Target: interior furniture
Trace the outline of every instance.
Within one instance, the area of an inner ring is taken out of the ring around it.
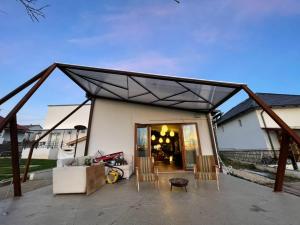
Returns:
[[[53,169],[53,194],[81,193],[86,193],[86,195],[89,195],[97,190],[104,185],[106,181],[105,176],[105,168],[103,163],[99,165],[85,166],[72,166],[58,167]]]
[[[213,155],[201,156],[203,155],[198,155],[196,158],[196,164],[194,167],[194,176],[196,181],[197,187],[198,185],[199,180],[205,181],[206,180],[216,180],[218,191],[219,189],[219,169],[218,165],[216,165],[214,156]]]
[[[187,192],[187,188],[186,188],[188,184],[189,181],[187,179],[183,178],[173,178],[169,179],[169,181],[171,185],[170,189],[172,192],[172,188],[173,186],[178,187],[184,187],[186,192]]]
[[[136,179],[137,189],[139,192],[140,186],[140,182],[154,182],[158,189],[159,185],[158,172],[158,168],[154,168],[154,164],[152,158],[153,157],[139,157],[137,158],[136,175]]]

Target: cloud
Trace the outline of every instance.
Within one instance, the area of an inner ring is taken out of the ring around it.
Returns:
[[[82,17],[81,23],[77,25],[79,31],[67,41],[72,45],[83,47],[97,48],[105,51],[107,46],[116,48],[119,52],[130,51],[143,51],[148,52],[152,50],[158,52],[163,52],[169,54],[184,54],[192,49],[199,51],[203,55],[205,50],[209,55],[212,51],[206,47],[221,48],[232,51],[243,49],[248,47],[244,43],[248,42],[252,35],[253,23],[264,24],[266,17],[283,16],[290,16],[300,14],[300,0],[225,0],[223,1],[211,0],[209,1],[183,1],[180,5],[162,1],[149,4],[127,4],[121,7],[117,6],[111,7],[107,10],[101,13],[85,13]]]
[[[275,15],[286,16],[299,15],[300,13],[300,1],[298,0],[230,0],[229,2],[231,5],[241,17],[249,19],[255,19],[255,20],[264,18],[268,16]]]
[[[151,36],[155,27],[159,27],[158,21],[174,13],[174,11],[168,6],[163,7],[160,3],[155,5],[146,5],[130,7],[129,6],[124,9],[120,10],[120,8],[113,8],[104,14],[92,13],[82,15],[82,21],[78,26],[78,30],[82,29],[82,35],[68,39],[68,43],[84,46],[93,46],[101,43],[112,44],[112,43],[116,44],[128,41],[132,42],[146,38],[150,35]],[[96,32],[91,31],[96,29]],[[80,24],[86,24],[83,26]],[[85,34],[89,33],[89,35]]]
[[[131,58],[123,59],[122,59],[118,61],[102,62],[101,65],[108,68],[124,70],[144,72],[153,73],[157,72],[162,73],[176,73],[182,70],[182,62],[180,59],[173,57],[165,56],[161,54],[154,52],[148,52]]]

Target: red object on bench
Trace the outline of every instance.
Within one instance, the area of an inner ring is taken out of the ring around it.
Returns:
[[[97,162],[101,161],[105,162],[113,160],[117,158],[124,157],[124,153],[122,152],[115,152],[117,153],[113,153],[106,155],[102,155],[98,157],[96,157],[94,161]],[[99,153],[101,154],[100,151]]]

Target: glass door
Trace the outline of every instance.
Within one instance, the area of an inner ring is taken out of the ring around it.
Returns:
[[[137,153],[137,157],[145,157],[150,155],[149,148],[149,144],[148,135],[149,137],[148,131],[148,127],[146,126],[144,127],[137,127],[137,141],[136,145]]]
[[[199,154],[199,143],[197,129],[196,124],[185,124],[187,125],[182,125],[182,133],[183,143],[184,155],[184,159],[185,169],[189,170],[193,169],[193,167],[196,163],[196,155]]]
[[[149,126],[140,124],[136,124],[135,133],[135,156],[134,158],[135,162],[135,166],[139,166],[139,162],[138,158],[141,157],[147,157],[151,155],[150,150],[150,130]]]

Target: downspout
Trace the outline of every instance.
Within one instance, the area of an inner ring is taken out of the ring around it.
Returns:
[[[215,130],[212,123],[212,119],[210,114],[207,114],[206,118],[207,118],[208,125],[209,131],[212,147],[215,160],[215,163],[219,166],[220,170],[221,168],[222,170],[221,165],[219,161],[218,152],[218,148],[216,140]]]
[[[266,131],[269,142],[271,146],[271,148],[273,152],[273,157],[276,161],[277,159],[277,158],[274,146],[272,140],[270,133],[267,127],[265,119],[263,115],[263,113],[266,111],[262,110],[260,114],[263,122],[264,127]]]

